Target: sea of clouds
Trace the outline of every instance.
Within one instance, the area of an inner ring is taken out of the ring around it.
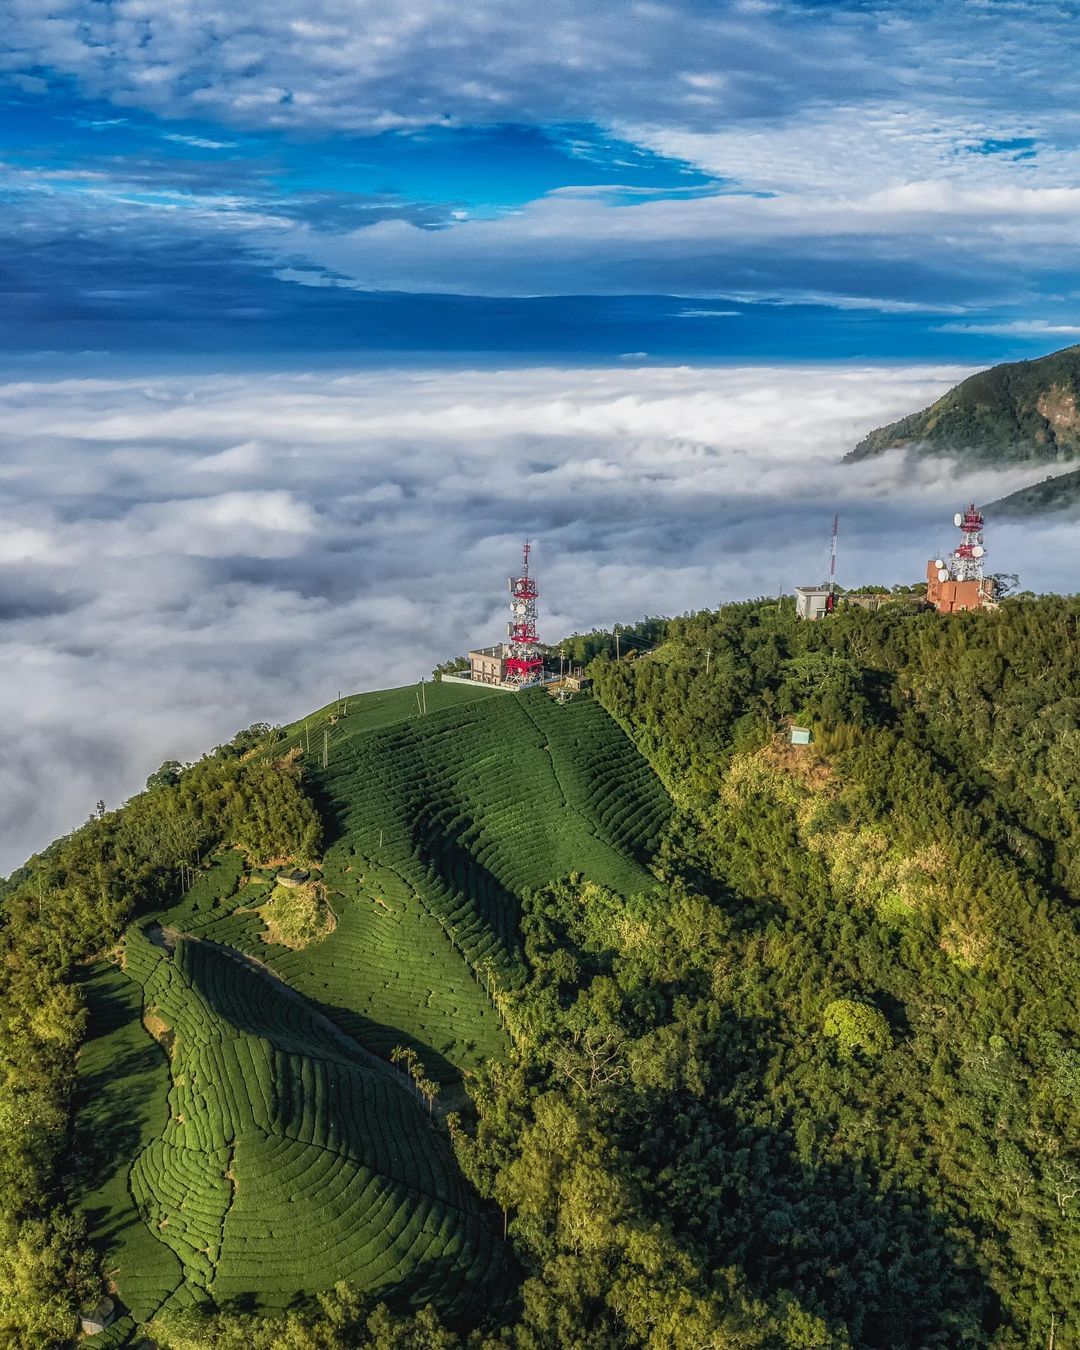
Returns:
[[[929,402],[968,371],[937,367],[631,368],[606,369],[412,370],[25,382],[0,386],[0,698],[7,730],[0,744],[0,874],[85,818],[99,798],[118,806],[165,758],[190,759],[253,720],[286,721],[347,692],[416,681],[441,660],[504,633],[506,575],[517,569],[523,537],[534,540],[543,639],[652,614],[671,614],[820,581],[827,571],[831,515],[840,511],[840,583],[916,581],[928,559],[953,545],[952,513],[969,499],[987,501],[1041,476],[1030,469],[958,473],[949,461],[906,462],[898,452],[854,466],[839,458],[870,428]],[[1065,522],[1038,527],[1000,526],[988,535],[991,569],[1015,572],[1034,590],[1075,590],[1080,530]]]

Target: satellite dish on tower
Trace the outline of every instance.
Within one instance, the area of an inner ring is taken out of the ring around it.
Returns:
[[[983,546],[977,543],[973,548],[972,553],[975,558],[980,558],[984,556],[985,550]]]
[[[939,558],[935,562],[934,566],[939,570],[944,567],[944,560]]]
[[[946,582],[949,578],[949,574],[948,569],[943,566],[938,569],[937,577],[939,582]]]
[[[960,527],[963,523],[963,517],[961,513],[957,512],[954,516],[954,526]]]

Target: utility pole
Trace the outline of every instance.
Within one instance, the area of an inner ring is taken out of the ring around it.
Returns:
[[[706,656],[706,664],[705,673],[708,677],[709,672],[711,656],[711,648],[707,649]]]
[[[619,625],[614,625],[614,633],[616,649],[616,661],[620,661],[620,646]]]

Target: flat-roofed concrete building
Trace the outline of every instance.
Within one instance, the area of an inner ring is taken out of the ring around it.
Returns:
[[[469,651],[470,677],[473,682],[487,684],[502,685],[506,678],[507,649],[505,644],[497,644],[492,646]]]
[[[829,610],[830,587],[826,586],[816,587],[804,586],[795,588],[797,618],[815,621],[824,616]]]

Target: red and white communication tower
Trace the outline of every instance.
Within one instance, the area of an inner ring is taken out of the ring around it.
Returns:
[[[509,578],[511,621],[507,624],[508,654],[505,664],[505,682],[521,685],[529,684],[540,678],[544,665],[536,630],[538,588],[529,574],[530,543],[526,539],[523,549],[523,567],[521,576]]]
[[[983,561],[986,555],[983,532],[984,517],[972,502],[964,513],[955,513],[954,523],[962,532],[962,541],[950,556],[948,571],[954,581],[981,581],[983,577]]]

